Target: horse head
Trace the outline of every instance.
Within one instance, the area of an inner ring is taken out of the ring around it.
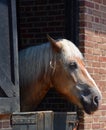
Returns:
[[[85,67],[84,61],[83,57],[81,53],[75,45],[71,42],[65,39],[55,41],[54,39],[49,36],[47,36],[49,41],[51,44],[53,52],[54,53],[58,56],[56,56],[56,61],[52,59],[52,60],[50,63],[51,69],[53,69],[52,79],[51,77],[52,84],[58,92],[65,96],[67,99],[77,105],[85,111],[86,113],[91,114],[98,109],[100,103],[101,97],[101,93],[95,82],[90,75]]]

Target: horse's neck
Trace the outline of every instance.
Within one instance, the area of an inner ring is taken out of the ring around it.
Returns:
[[[49,90],[51,85],[49,81],[45,80],[47,81],[41,80],[39,81],[35,84],[29,87],[30,88],[25,88],[26,89],[28,90],[25,90],[24,91],[24,87],[21,91],[22,94],[20,95],[23,95],[21,101],[21,107],[22,105],[21,110],[24,111],[31,111],[36,109],[36,108],[45,96],[48,91]]]
[[[42,82],[38,82],[35,87],[34,98],[36,101],[34,101],[36,105],[36,102],[38,105],[41,101],[43,99],[50,88],[50,84],[44,81],[40,81]]]

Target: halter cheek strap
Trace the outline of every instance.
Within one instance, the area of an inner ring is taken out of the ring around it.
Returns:
[[[54,65],[52,61],[50,61],[50,67],[53,71],[52,70],[52,74],[54,74],[56,67],[56,62],[55,60]]]

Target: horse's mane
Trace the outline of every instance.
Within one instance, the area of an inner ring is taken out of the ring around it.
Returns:
[[[47,74],[49,67],[50,69],[50,61],[53,60],[54,60],[55,63],[56,61],[56,55],[53,51],[51,46],[50,43],[46,43],[38,46],[34,46],[24,49],[19,52],[19,73],[20,81],[20,85],[26,85],[34,80],[34,81],[38,80],[38,76],[39,78],[40,74],[42,74],[46,75],[46,72]],[[61,39],[61,42],[64,49],[66,50],[67,56],[71,55],[73,57],[78,57],[82,58],[82,56],[80,52],[74,44],[69,41],[65,39]],[[64,60],[63,62],[65,62]],[[63,54],[64,56],[64,53]]]
[[[52,49],[49,43],[46,43],[41,45],[37,46],[34,46],[24,49],[19,52],[19,70],[20,84],[22,85],[26,85],[32,81],[34,80],[35,81],[37,80],[41,73],[43,73],[45,76],[48,70],[49,67],[50,69],[50,60],[51,60],[56,57],[54,55]]]

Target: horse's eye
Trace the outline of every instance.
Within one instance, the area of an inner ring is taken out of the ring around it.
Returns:
[[[72,70],[79,68],[78,67],[77,63],[76,62],[72,62],[69,64],[69,68]]]

